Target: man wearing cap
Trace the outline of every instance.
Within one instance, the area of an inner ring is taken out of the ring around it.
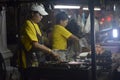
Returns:
[[[20,53],[21,54],[21,58],[22,59],[18,60],[18,64],[19,62],[21,67],[22,66],[24,68],[30,67],[33,66],[33,67],[38,66],[38,63],[35,63],[35,57],[37,57],[37,58],[38,60],[37,61],[40,62],[39,60],[40,60],[42,59],[38,59],[38,58],[41,58],[40,55],[45,54],[45,53],[50,55],[57,59],[58,59],[58,57],[59,55],[54,54],[54,53],[51,49],[47,47],[43,44],[42,45],[42,40],[41,38],[42,34],[40,29],[39,28],[38,24],[41,20],[43,17],[44,16],[49,14],[45,11],[45,10],[43,6],[44,5],[32,5],[30,15],[28,20],[26,20],[25,24],[24,24],[22,28],[21,26],[20,35],[20,39],[22,47],[22,49]],[[38,54],[34,54],[36,53],[38,52]]]

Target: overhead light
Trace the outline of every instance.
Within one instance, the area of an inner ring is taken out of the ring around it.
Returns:
[[[68,5],[55,5],[54,8],[57,9],[80,9],[80,6],[76,6]]]
[[[95,11],[100,11],[102,9],[100,8],[94,8]]]
[[[100,8],[94,8],[95,11],[100,11],[102,9]],[[83,10],[90,10],[86,7],[84,7]]]

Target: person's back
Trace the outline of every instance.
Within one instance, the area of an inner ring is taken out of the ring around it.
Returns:
[[[110,66],[111,66],[112,61],[111,58],[111,52],[106,50],[107,51],[105,51],[101,54],[97,54],[96,56],[96,60],[97,62],[98,60],[97,65],[107,66],[105,67]]]
[[[96,50],[96,62],[97,66],[101,66],[106,69],[111,69],[112,59],[111,58],[112,54],[111,51],[105,50],[100,44],[96,44],[96,48],[95,46]]]
[[[73,20],[69,21],[67,27],[66,27],[71,33],[80,38],[82,37],[82,32],[80,27],[77,23],[76,20],[72,19]]]

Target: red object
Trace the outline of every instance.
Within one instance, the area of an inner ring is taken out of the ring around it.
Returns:
[[[111,21],[111,17],[108,16],[106,19],[109,23]]]

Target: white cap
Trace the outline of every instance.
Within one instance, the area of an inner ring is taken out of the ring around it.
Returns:
[[[42,15],[48,15],[48,14],[45,10],[43,5],[42,4],[40,5],[34,4],[33,6],[32,4],[31,10],[33,11],[37,11]]]

